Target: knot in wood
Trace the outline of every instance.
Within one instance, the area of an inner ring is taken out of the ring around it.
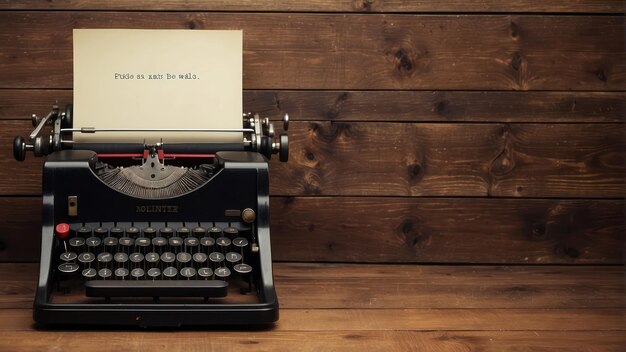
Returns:
[[[515,162],[509,155],[509,151],[505,148],[492,162],[490,166],[490,174],[497,176],[501,176],[505,175],[509,173],[513,170],[515,166]]]

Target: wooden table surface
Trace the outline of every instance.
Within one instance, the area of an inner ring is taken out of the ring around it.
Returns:
[[[624,351],[626,344],[625,270],[623,266],[488,266],[309,264],[277,263],[275,267],[276,286],[280,301],[280,320],[274,327],[264,330],[195,330],[73,329],[39,330],[32,324],[31,311],[37,274],[37,264],[0,264],[0,351],[174,351],[238,350],[261,351],[497,351],[509,350],[522,351],[553,350],[582,351]]]

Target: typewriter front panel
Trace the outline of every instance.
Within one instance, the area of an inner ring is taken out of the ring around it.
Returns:
[[[83,323],[81,312],[90,315],[101,324],[136,324],[142,326],[213,324],[269,323],[277,320],[277,304],[272,282],[268,219],[267,162],[256,153],[240,152],[229,153],[224,159],[217,156],[217,170],[208,181],[194,190],[174,196],[155,199],[132,196],[111,188],[95,174],[97,159],[94,152],[69,150],[54,154],[44,165],[44,199],[42,260],[47,256],[49,265],[42,261],[35,310],[35,320],[44,323]],[[167,320],[158,311],[175,309]]]

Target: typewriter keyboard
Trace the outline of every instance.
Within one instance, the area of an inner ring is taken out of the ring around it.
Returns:
[[[253,258],[258,250],[250,227],[242,224],[188,223],[171,224],[167,223],[116,223],[109,226],[94,224],[57,225],[57,234],[61,240],[61,249],[58,255],[58,272],[62,275],[82,278],[85,282],[85,292],[88,297],[222,297],[226,295],[229,280],[238,277],[251,282]]]

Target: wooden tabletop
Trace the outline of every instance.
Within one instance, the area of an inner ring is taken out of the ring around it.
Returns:
[[[484,266],[313,264],[277,263],[275,267],[276,286],[280,302],[280,320],[274,327],[263,330],[209,329],[179,330],[95,329],[81,330],[72,329],[39,330],[32,324],[31,311],[37,274],[37,264],[0,264],[0,331],[0,351],[175,351],[238,350],[261,351],[474,351],[527,351],[550,350],[587,351],[623,351],[626,344],[626,314],[624,266]]]

